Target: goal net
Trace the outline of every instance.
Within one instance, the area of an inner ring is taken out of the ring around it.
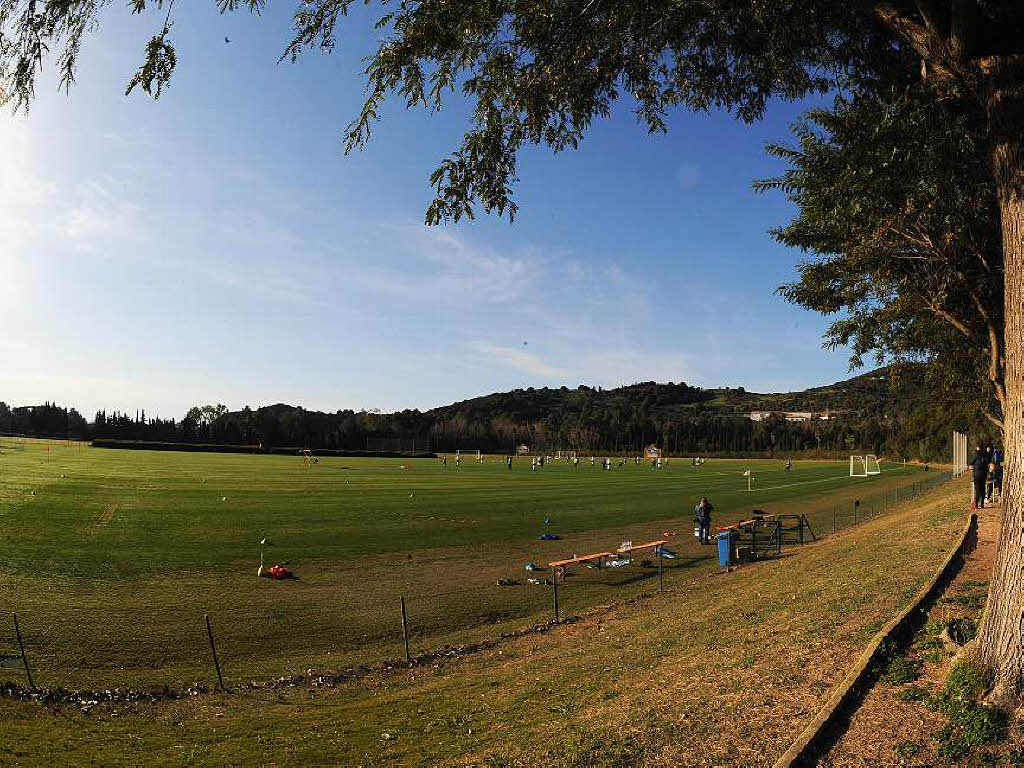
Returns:
[[[864,477],[881,474],[880,464],[876,455],[869,454],[867,455],[852,455],[850,458],[850,477]]]

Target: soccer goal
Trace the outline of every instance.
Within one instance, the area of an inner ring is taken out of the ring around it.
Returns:
[[[867,455],[852,455],[850,458],[850,477],[864,477],[881,474],[880,464],[876,455],[869,454]]]

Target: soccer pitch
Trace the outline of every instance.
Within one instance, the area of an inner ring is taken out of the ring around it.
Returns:
[[[930,477],[918,467],[883,464],[881,476],[850,479],[848,462],[797,462],[790,473],[783,470],[784,460],[711,460],[697,469],[684,459],[672,459],[660,470],[630,462],[606,472],[582,457],[577,468],[557,461],[533,473],[529,457],[516,459],[510,471],[500,456],[443,465],[437,460],[326,458],[306,467],[300,457],[95,449],[54,441],[0,439],[0,611],[18,611],[40,685],[177,684],[210,677],[203,613],[210,614],[227,674],[258,677],[400,657],[399,599],[407,597],[414,653],[450,643],[483,639],[549,618],[550,588],[525,584],[526,577],[546,577],[548,560],[612,548],[624,539],[650,539],[671,531],[679,559],[666,562],[666,587],[717,566],[715,547],[699,547],[692,535],[692,508],[703,494],[715,504],[714,525],[749,517],[750,509],[807,513],[819,535],[830,532],[834,510],[841,526],[852,521],[853,498],[863,499],[859,514],[881,513],[883,495]],[[567,581],[562,597],[566,613],[654,588],[649,570],[623,568],[598,574],[580,569]],[[264,536],[266,565],[283,562],[300,577],[296,582],[273,582],[255,577]],[[0,653],[10,654],[14,642],[7,613],[0,616]],[[509,588],[495,585],[499,577],[525,582]],[[541,566],[540,574],[523,571],[528,560]],[[537,541],[541,533],[558,533],[558,541]],[[746,469],[753,471],[753,491],[747,492]]]

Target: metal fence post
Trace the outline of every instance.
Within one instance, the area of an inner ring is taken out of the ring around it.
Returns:
[[[35,688],[29,664],[25,650],[16,611],[13,615],[14,626],[22,660],[23,665],[26,673],[30,689],[35,691]]]
[[[834,535],[837,529],[836,522],[836,511],[837,513],[836,507],[833,507],[832,526],[832,531]]]
[[[222,673],[216,649],[214,638],[210,621],[208,614],[204,615],[204,616],[208,637],[217,674],[219,686],[222,691],[226,691],[223,681]]]
[[[661,592],[663,591],[663,554],[660,546],[659,545],[658,554],[658,576],[659,582],[658,591]]]
[[[552,567],[551,571],[553,591],[553,600],[554,622],[559,623],[559,605],[558,588],[556,568]]]
[[[408,635],[406,606],[404,596],[400,596],[401,616],[401,621],[405,654],[406,661],[407,665],[411,665],[411,660]]]

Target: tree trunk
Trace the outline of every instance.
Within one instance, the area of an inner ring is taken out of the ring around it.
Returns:
[[[991,139],[991,160],[1000,203],[1005,271],[1005,333],[1004,484],[1000,541],[979,638],[980,658],[996,676],[990,697],[993,702],[1013,707],[1020,703],[1024,692],[1024,56],[1006,56],[983,60],[981,68],[986,82],[985,100]]]

